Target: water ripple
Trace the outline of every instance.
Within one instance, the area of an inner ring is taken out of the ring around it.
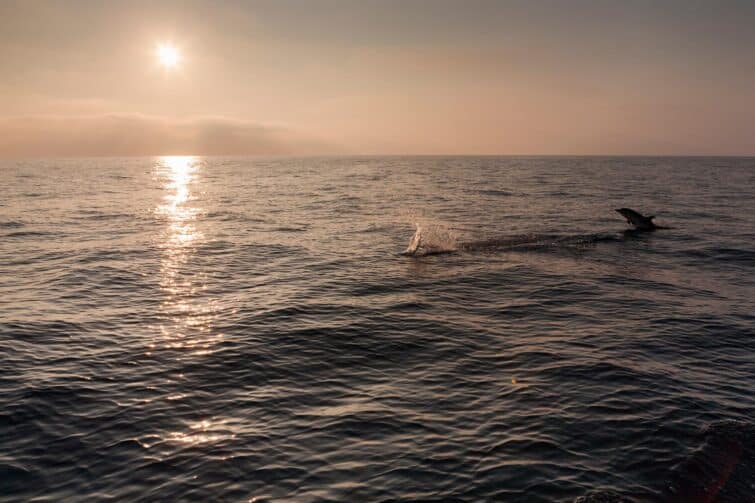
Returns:
[[[171,157],[151,159],[33,161],[3,165],[0,174],[4,189],[0,223],[0,500],[407,501],[753,502],[754,333],[752,268],[755,233],[751,224],[753,159],[553,158],[355,158],[269,159]],[[611,210],[628,204],[656,213],[671,228],[647,235],[623,234],[624,224]],[[453,255],[400,256],[416,225],[433,230],[452,247]],[[712,163],[728,174],[718,177]]]

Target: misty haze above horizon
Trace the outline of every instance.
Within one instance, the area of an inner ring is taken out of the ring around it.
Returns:
[[[755,155],[755,2],[749,1],[495,1],[235,1],[216,3],[207,1],[121,2],[5,0],[0,5],[0,157],[41,156],[193,154],[201,155],[288,154],[625,154]],[[167,42],[179,49],[182,61],[170,70],[155,61],[155,46]]]

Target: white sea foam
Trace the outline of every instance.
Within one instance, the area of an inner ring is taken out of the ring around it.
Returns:
[[[441,224],[435,223],[425,223],[415,222],[416,230],[403,254],[415,256],[422,256],[443,253],[449,253],[457,251],[459,239],[457,233]]]

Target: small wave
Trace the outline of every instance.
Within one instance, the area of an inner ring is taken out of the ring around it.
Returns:
[[[93,213],[77,218],[81,220],[100,221],[105,221],[119,219],[123,219],[132,218],[132,215],[125,213],[107,213],[91,212]]]
[[[475,194],[492,196],[501,197],[507,197],[515,195],[514,193],[509,191],[497,189],[480,189],[476,190],[471,190],[467,191]]]
[[[711,247],[705,248],[697,248],[684,250],[677,252],[678,256],[690,259],[690,261],[698,262],[702,261],[714,264],[718,267],[722,265],[747,266],[751,266],[755,265],[755,252],[746,249],[736,248]]]
[[[755,251],[746,249],[718,247],[710,250],[710,253],[717,262],[726,261],[731,261],[751,265],[755,265]]]
[[[0,228],[20,228],[24,226],[23,222],[17,221],[7,221],[5,222],[0,222]]]
[[[279,226],[259,229],[255,229],[256,232],[265,233],[273,233],[277,232],[288,233],[293,233],[306,232],[311,227],[308,225],[304,225],[300,227],[292,226],[287,226]]]
[[[267,222],[267,220],[263,218],[251,218],[247,217],[244,213],[240,212],[236,212],[228,211],[222,210],[224,211],[210,211],[205,215],[208,219],[212,219],[222,221],[230,221],[259,222]]]
[[[19,231],[15,232],[11,232],[4,235],[3,237],[9,238],[16,237],[14,238],[35,237],[46,237],[54,234],[55,233],[40,231]]]
[[[304,226],[300,227],[284,226],[274,228],[273,231],[280,232],[306,232],[309,227],[310,226]]]
[[[0,465],[0,480],[3,480],[3,485],[8,493],[20,493],[31,484],[38,482],[37,477],[28,469],[24,466],[8,462],[2,462]]]
[[[613,491],[594,491],[577,498],[573,503],[635,503],[635,501],[627,498]]]

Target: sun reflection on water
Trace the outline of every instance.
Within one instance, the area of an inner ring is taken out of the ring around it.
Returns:
[[[207,419],[188,423],[188,431],[179,431],[173,432],[169,435],[168,439],[174,442],[194,445],[222,441],[231,440],[236,437],[227,419],[214,419],[210,420]]]
[[[165,192],[154,213],[166,223],[158,244],[162,252],[159,282],[164,297],[160,305],[160,314],[163,321],[156,329],[156,339],[150,344],[149,353],[161,352],[171,358],[182,359],[204,358],[216,350],[223,337],[214,326],[221,310],[220,300],[213,297],[207,284],[213,267],[212,261],[200,252],[208,239],[202,231],[202,216],[206,211],[202,206],[201,192],[203,160],[189,156],[160,157],[155,164],[155,178]],[[213,417],[190,422],[183,422],[157,435],[158,441],[146,440],[143,445],[147,448],[157,445],[168,446],[172,445],[195,446],[231,441],[236,437],[235,429],[227,418]],[[191,383],[187,382],[185,387],[167,389],[163,398],[172,405],[193,395]],[[179,373],[175,378],[181,382],[187,377]]]
[[[168,217],[170,223],[169,236],[171,245],[187,245],[201,237],[197,231],[193,223],[197,215],[198,209],[188,204],[191,197],[190,186],[194,179],[199,163],[195,157],[189,156],[168,156],[159,158],[157,166],[157,176],[166,181],[164,187],[168,192],[164,197],[164,203],[157,208],[157,212]]]
[[[166,218],[167,224],[164,236],[160,243],[162,254],[160,274],[160,286],[166,296],[161,305],[162,314],[171,322],[160,326],[161,340],[152,345],[151,349],[158,347],[174,349],[185,348],[190,349],[192,354],[206,354],[223,338],[222,334],[213,333],[212,324],[218,313],[217,302],[203,295],[207,288],[207,273],[196,260],[197,247],[205,241],[203,233],[197,228],[198,218],[202,211],[192,193],[192,188],[199,183],[199,175],[202,164],[199,158],[191,156],[167,156],[159,158],[156,164],[156,178],[161,182],[166,193],[161,204],[156,208],[156,213]]]

